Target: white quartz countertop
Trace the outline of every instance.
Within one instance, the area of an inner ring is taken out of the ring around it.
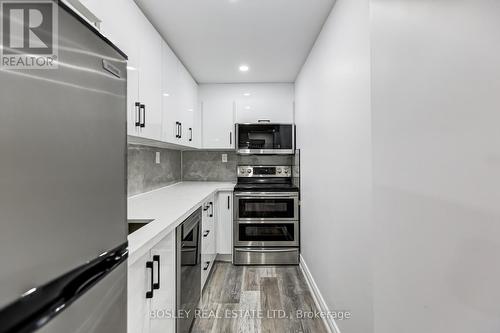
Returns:
[[[182,182],[137,195],[128,198],[128,219],[137,219],[154,220],[128,236],[129,248],[129,265],[133,264],[135,261],[141,257],[163,238],[171,232],[193,212],[212,194],[219,191],[233,191],[235,183],[225,182],[211,182],[194,181],[190,182]]]

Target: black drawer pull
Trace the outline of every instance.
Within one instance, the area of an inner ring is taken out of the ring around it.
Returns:
[[[153,298],[153,291],[154,287],[153,276],[154,275],[153,271],[153,261],[147,261],[146,264],[146,268],[151,270],[151,281],[150,279],[151,285],[150,290],[146,292],[146,298],[148,299]]]
[[[211,230],[206,230],[203,235],[203,237],[207,237],[209,235],[210,231]]]
[[[209,204],[211,208],[211,211],[209,217],[213,217],[214,210],[213,203],[214,202],[210,202]]]
[[[203,270],[207,270],[210,265],[210,261],[206,261],[208,262],[205,262],[205,268],[204,266]]]
[[[158,255],[154,255],[153,258],[153,262],[157,262],[157,283],[154,283],[153,285],[153,289],[160,289],[160,256]]]

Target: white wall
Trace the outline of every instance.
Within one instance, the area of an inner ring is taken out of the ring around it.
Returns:
[[[500,333],[500,48],[500,2],[496,0],[371,0],[372,62],[372,93],[375,220],[377,255],[375,259],[375,332],[396,333],[432,333],[453,332]]]
[[[372,331],[371,238],[371,144],[369,15],[368,0],[338,0],[296,82],[296,105],[297,143],[301,151],[301,181],[302,191],[301,212],[302,254],[331,311],[336,310],[347,310],[352,312],[352,319],[337,322],[342,332],[363,333]]]

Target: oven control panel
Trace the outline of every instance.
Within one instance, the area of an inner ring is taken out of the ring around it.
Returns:
[[[292,177],[292,166],[238,166],[237,171],[237,176],[240,177]]]

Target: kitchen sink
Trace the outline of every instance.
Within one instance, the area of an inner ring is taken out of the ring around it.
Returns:
[[[147,224],[155,220],[151,219],[129,219],[128,222],[128,233],[129,235],[141,228]]]

